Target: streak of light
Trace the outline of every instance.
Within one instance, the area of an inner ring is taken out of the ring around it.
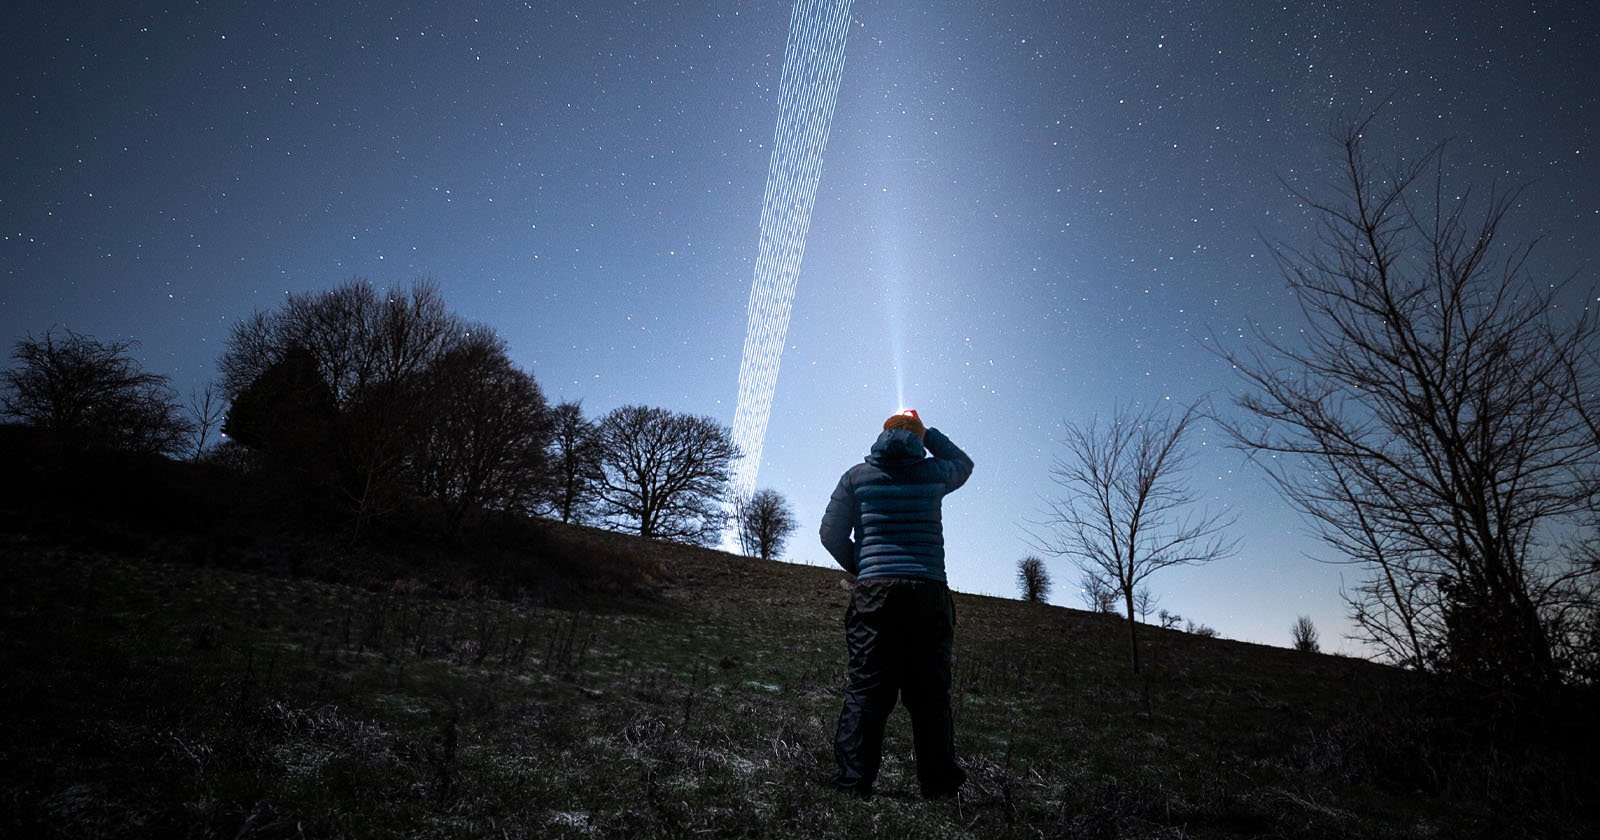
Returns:
[[[736,468],[733,485],[736,498],[746,498],[754,491],[807,234],[843,70],[851,0],[797,0],[792,10],[779,89],[779,113],[760,215],[759,248],[748,307],[747,329],[739,375],[733,437],[743,456]]]

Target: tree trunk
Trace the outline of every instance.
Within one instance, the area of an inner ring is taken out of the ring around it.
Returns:
[[[1134,673],[1140,673],[1140,664],[1137,643],[1136,624],[1134,613],[1134,600],[1131,588],[1125,588],[1123,592],[1126,606],[1129,632],[1131,666]]]

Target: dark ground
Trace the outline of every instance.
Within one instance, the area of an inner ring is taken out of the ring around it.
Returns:
[[[49,492],[11,493],[0,510],[4,608],[0,615],[0,780],[0,836],[303,836],[1340,837],[1594,837],[1600,826],[1583,808],[1593,784],[1576,777],[1593,762],[1528,735],[1494,738],[1423,678],[1370,663],[1144,628],[1145,674],[1130,674],[1119,619],[1009,600],[958,595],[955,710],[959,751],[972,780],[956,802],[918,799],[905,714],[893,717],[878,797],[864,803],[825,790],[843,669],[841,574],[551,525],[489,529],[461,546],[392,534],[351,547],[334,538],[247,528],[225,506],[155,526],[115,505],[64,505]],[[177,464],[170,483],[186,487],[227,477],[195,478]],[[1592,715],[1574,737],[1592,739]]]

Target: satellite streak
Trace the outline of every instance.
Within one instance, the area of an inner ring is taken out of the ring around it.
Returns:
[[[747,328],[738,382],[738,399],[733,427],[734,440],[743,454],[733,481],[737,498],[747,498],[754,490],[806,238],[842,74],[850,17],[850,0],[797,0],[792,11],[779,90],[779,114],[760,215],[759,249],[749,301]]]

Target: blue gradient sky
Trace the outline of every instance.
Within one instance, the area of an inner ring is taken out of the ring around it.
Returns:
[[[1252,325],[1291,336],[1300,317],[1261,243],[1307,243],[1311,220],[1278,180],[1313,189],[1329,175],[1326,129],[1392,95],[1369,136],[1374,152],[1411,155],[1445,138],[1455,183],[1527,185],[1511,233],[1546,236],[1532,267],[1540,276],[1594,282],[1593,244],[1600,236],[1599,116],[1591,48],[1600,32],[1593,4],[1407,3],[952,2],[859,0],[758,484],[786,493],[804,522],[788,557],[823,565],[814,530],[838,474],[863,455],[899,393],[976,458],[975,478],[946,504],[950,580],[958,590],[1012,596],[1026,519],[1038,516],[1061,426],[1127,405],[1210,397],[1225,408],[1237,382],[1206,344],[1244,341]],[[28,4],[7,15],[0,110],[0,340],[59,325],[102,338],[139,339],[141,360],[185,391],[209,378],[230,324],[295,292],[365,277],[382,286],[433,277],[456,312],[494,325],[552,398],[582,399],[592,415],[631,402],[731,419],[789,9],[787,2],[586,3],[215,3],[136,13],[97,3]],[[1242,456],[1204,427],[1193,478],[1211,504],[1238,512],[1242,553],[1205,569],[1171,571],[1153,579],[1162,605],[1237,638],[1283,645],[1296,614],[1310,614],[1330,649],[1345,648],[1340,572]],[[1057,603],[1079,606],[1066,562],[1051,561]]]

